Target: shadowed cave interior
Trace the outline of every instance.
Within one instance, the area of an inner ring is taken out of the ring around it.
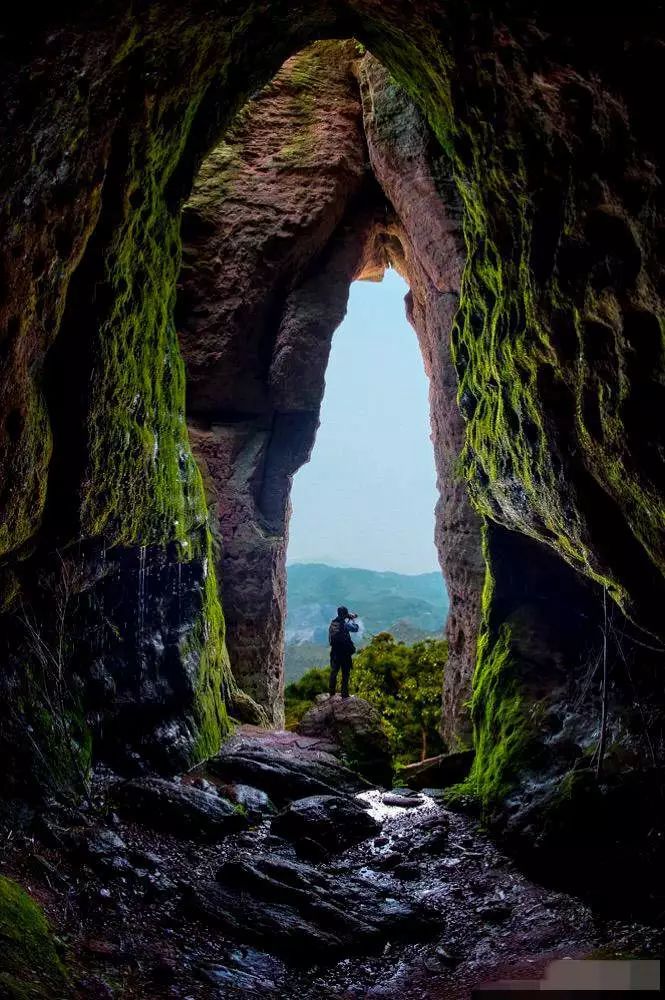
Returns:
[[[2,256],[0,609],[1,814],[0,987],[9,996],[290,996],[467,996],[473,984],[558,957],[658,953],[663,912],[663,527],[662,141],[643,105],[662,72],[662,18],[651,13],[606,24],[601,44],[583,19],[505,5],[488,14],[465,4],[359,2],[300,8],[276,3],[211,14],[188,2],[177,15],[161,4],[116,17],[110,5],[8,30],[1,56],[7,95]],[[413,811],[375,797],[393,782],[376,720],[324,710],[297,735],[282,732],[285,569],[291,480],[313,449],[330,346],[354,280],[376,278],[391,266],[408,282],[407,311],[427,370],[438,489],[435,538],[450,599],[441,724],[448,755]],[[376,899],[344,930],[339,921],[372,885]],[[506,953],[497,926],[526,942]],[[64,943],[56,947],[39,905]]]

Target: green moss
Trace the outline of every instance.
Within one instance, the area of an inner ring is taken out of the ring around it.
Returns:
[[[16,701],[18,719],[13,738],[15,751],[21,742],[25,742],[29,771],[29,781],[59,796],[79,798],[87,792],[92,762],[92,736],[80,704],[72,692],[53,689],[53,678],[44,676],[43,671],[34,664],[30,664],[25,671]]]
[[[493,601],[495,584],[490,562],[485,529],[483,536],[486,574],[482,597],[480,626],[470,708],[475,755],[469,776],[465,781],[447,790],[446,799],[449,804],[477,804],[487,813],[500,804],[530,763],[535,745],[534,705],[528,706],[523,694],[518,663],[513,652],[510,626],[505,622],[496,630],[492,622]]]
[[[195,185],[186,206],[185,212],[188,208],[205,216],[211,206],[226,199],[233,190],[234,181],[239,177],[241,168],[240,145],[233,140],[243,116],[239,116],[232,128],[226,136],[206,157],[197,176]],[[246,108],[252,107],[250,103]]]
[[[257,126],[257,120],[265,128],[274,128],[275,120],[270,99],[273,95],[286,104],[288,120],[288,138],[273,154],[273,166],[291,169],[316,165],[320,139],[317,129],[325,112],[326,105],[322,98],[330,84],[330,65],[352,55],[352,44],[335,40],[317,42],[293,56],[282,68],[273,81],[262,89],[258,103],[250,100],[236,117],[220,143],[206,157],[189,201],[188,205],[205,216],[211,206],[234,194],[236,182],[242,186],[247,152],[252,146],[253,133]],[[255,149],[258,158],[266,154],[264,149]],[[273,115],[264,120],[264,114]]]
[[[42,765],[48,772],[43,778],[57,791],[72,791],[78,796],[82,794],[87,785],[91,767],[92,753],[92,736],[80,709],[70,708],[64,709],[62,718],[56,720],[52,709],[36,702],[29,711],[33,721],[34,736],[43,756]],[[31,686],[30,697],[34,699],[40,697]]]
[[[194,721],[197,734],[191,762],[193,764],[209,758],[218,752],[222,742],[232,733],[235,724],[229,715],[227,706],[242,705],[245,715],[251,711],[253,724],[268,726],[269,721],[265,711],[243,692],[239,690],[232,673],[225,641],[225,623],[214,570],[213,547],[210,533],[206,533],[205,580],[202,609],[196,625],[185,641],[183,656],[197,657],[198,665],[194,698]]]
[[[185,419],[185,374],[174,319],[177,280],[181,265],[180,208],[178,197],[184,160],[188,160],[193,133],[203,125],[198,119],[209,85],[221,85],[225,70],[224,51],[257,11],[252,10],[221,37],[202,32],[193,21],[178,26],[183,52],[188,45],[195,56],[183,69],[182,82],[144,100],[127,134],[119,138],[111,156],[100,225],[104,250],[103,270],[96,282],[95,328],[87,331],[92,342],[84,450],[88,461],[81,481],[80,532],[83,537],[104,537],[108,545],[143,546],[179,541],[186,559],[191,538],[205,522],[206,510],[200,475],[190,450]],[[145,40],[128,17],[115,62],[131,59]]]
[[[0,555],[18,547],[33,535],[38,524],[45,504],[48,469],[52,450],[52,439],[44,400],[41,394],[32,383],[26,383],[23,390],[24,394],[23,425],[20,447],[15,445],[5,453],[0,449],[0,468],[3,468],[6,481],[20,484],[20,489],[16,488],[10,492],[3,510],[3,516],[0,522]]]
[[[510,631],[504,624],[495,642],[491,643],[487,633],[481,634],[478,661],[475,673],[471,710],[476,754],[469,779],[475,795],[485,807],[503,799],[524,763],[525,751],[529,743],[529,727],[523,708],[523,697],[513,672]]]
[[[20,584],[17,575],[9,568],[0,568],[0,613],[10,610],[14,604],[20,592]]]
[[[344,43],[336,41],[323,41],[310,46],[298,54],[283,68],[278,77],[279,84],[290,86],[293,92],[289,120],[293,128],[292,137],[275,154],[275,163],[291,167],[295,164],[305,167],[311,162],[315,163],[319,140],[316,129],[322,110],[321,95],[325,93],[329,81],[330,61],[339,58]]]
[[[40,1000],[44,998],[60,998],[70,994],[65,970],[56,950],[51,930],[41,908],[15,883],[0,875],[0,993],[12,1000]]]
[[[528,125],[516,115],[498,137],[493,126],[493,101],[500,108],[509,100],[491,62],[474,64],[472,85],[466,89],[454,67],[464,42],[458,36],[456,52],[445,40],[446,32],[432,33],[415,17],[408,38],[379,16],[362,39],[424,110],[449,161],[449,173],[462,200],[466,259],[453,338],[453,356],[458,370],[460,406],[467,417],[466,438],[460,463],[474,504],[485,516],[497,518],[554,547],[573,567],[604,586],[625,611],[630,612],[630,572],[607,552],[589,502],[588,482],[595,480],[633,533],[637,547],[665,574],[663,490],[631,459],[623,407],[632,388],[624,365],[633,350],[625,345],[610,379],[584,352],[585,323],[596,317],[621,339],[625,298],[608,288],[596,293],[588,280],[580,290],[563,285],[553,261],[534,274],[533,251],[543,249],[536,229],[546,213],[545,228],[557,223],[556,210],[537,205],[543,178],[559,198],[561,236],[582,241],[590,193],[574,168],[574,139],[570,149],[552,137],[547,111]],[[630,307],[658,316],[657,298],[644,268],[637,278]],[[573,358],[561,350],[554,321],[574,332]],[[600,437],[585,415],[584,399],[596,405]],[[623,220],[639,245],[638,221]],[[482,107],[474,107],[475,95],[482,95]]]
[[[89,456],[81,493],[80,528],[83,537],[104,536],[107,545],[142,546],[177,544],[177,557],[184,562],[203,560],[205,568],[200,614],[182,652],[196,664],[193,721],[196,734],[195,761],[215,753],[230,726],[223,698],[231,678],[224,638],[224,622],[215,578],[210,528],[202,478],[191,451],[185,416],[185,372],[174,321],[176,283],[181,264],[180,215],[171,203],[167,190],[180,160],[203,94],[195,90],[173,128],[173,107],[182,107],[180,94],[172,95],[173,102],[146,108],[146,130],[134,132],[127,153],[130,182],[122,191],[122,201],[105,262],[104,295],[110,305],[96,333],[96,347],[90,381],[85,454]]]
[[[225,736],[229,734],[232,728],[226,705],[233,682],[228,654],[225,643],[225,623],[219,598],[212,554],[212,543],[209,531],[206,535],[206,553],[204,557],[204,571],[205,577],[202,608],[194,628],[183,642],[181,653],[184,659],[191,657],[197,662],[197,668],[194,697],[194,722],[197,735],[191,761],[192,765],[217,753]]]
[[[168,108],[146,112],[145,130],[136,133],[127,153],[130,182],[123,191],[119,215],[107,253],[103,286],[110,306],[97,331],[87,425],[86,453],[89,457],[84,476],[81,503],[81,532],[84,537],[104,536],[109,544],[138,545],[162,544],[175,538],[184,545],[206,517],[201,479],[190,451],[185,420],[185,375],[173,318],[181,256],[179,215],[169,206],[165,191],[181,157],[201,99],[194,94],[176,131],[168,125]],[[280,84],[293,87],[293,135],[276,158],[305,160],[315,147],[316,94],[325,81],[331,51],[340,43],[323,41],[296,56],[283,72]],[[232,191],[239,165],[235,146],[242,143],[251,103],[242,112],[225,139],[209,157],[189,203],[196,208],[214,184],[216,200]]]
[[[271,721],[266,710],[249,695],[235,685],[228,691],[228,706],[232,719],[237,722],[260,726],[267,729],[271,728]]]
[[[185,420],[185,377],[174,325],[175,285],[179,264],[179,225],[164,209],[153,171],[142,182],[147,216],[131,213],[117,234],[108,276],[113,302],[110,316],[99,331],[99,346],[93,371],[88,427],[88,464],[81,510],[81,528],[84,536],[104,536],[115,544],[161,544],[174,538],[186,544],[190,535],[206,519],[201,481],[189,448]]]

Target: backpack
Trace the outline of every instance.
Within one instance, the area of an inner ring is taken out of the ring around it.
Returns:
[[[354,653],[355,647],[343,622],[336,618],[331,621],[329,628],[329,644],[333,647],[349,649]]]

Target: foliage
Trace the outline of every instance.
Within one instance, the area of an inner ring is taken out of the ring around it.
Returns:
[[[317,696],[328,691],[329,679],[330,672],[328,667],[324,668],[314,667],[305,673],[299,680],[289,684],[285,688],[285,718],[287,728],[294,728],[313,704]]]
[[[441,751],[442,743],[439,730],[443,673],[447,657],[447,643],[443,640],[430,639],[410,645],[396,641],[391,634],[384,632],[373,637],[370,643],[355,657],[351,680],[351,692],[372,704],[381,713],[397,762],[407,763]],[[287,726],[295,726],[318,696],[328,690],[329,669],[312,668],[298,681],[287,686],[285,692]]]
[[[46,996],[54,1000],[65,995],[66,973],[56,951],[51,931],[44,915],[35,902],[15,883],[0,876],[0,995],[15,1000],[37,1000]]]
[[[396,760],[400,763],[408,763],[441,751],[443,747],[439,731],[443,676],[447,655],[447,644],[444,640],[430,639],[410,645],[396,641],[390,633],[383,632],[373,637],[369,645],[362,650],[355,659],[352,680],[353,693],[373,704],[382,714]]]

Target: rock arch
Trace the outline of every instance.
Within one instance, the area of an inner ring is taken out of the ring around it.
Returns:
[[[179,329],[188,375],[190,437],[211,489],[221,540],[220,571],[231,661],[237,681],[280,722],[281,711],[285,561],[291,477],[312,452],[331,338],[345,311],[351,280],[380,278],[386,266],[395,266],[409,281],[408,313],[418,335],[431,389],[433,437],[441,496],[435,536],[451,594],[450,635],[451,655],[445,717],[449,735],[467,736],[462,705],[469,697],[484,575],[479,522],[452,470],[463,440],[463,423],[456,405],[457,384],[449,348],[451,327],[458,303],[463,254],[458,202],[444,203],[439,189],[447,180],[427,124],[411,100],[370,55],[360,56],[356,42],[320,42],[290,60],[205,162],[183,217],[184,263],[180,284]]]
[[[452,345],[465,428],[459,471],[483,520],[487,561],[472,711],[476,744],[475,789],[488,810],[505,804],[521,774],[540,769],[554,788],[565,768],[589,776],[597,704],[590,702],[580,726],[569,724],[588,650],[598,641],[599,587],[621,612],[619,632],[640,639],[631,672],[613,679],[614,725],[615,765],[622,794],[643,780],[642,758],[656,769],[662,760],[662,610],[664,592],[663,427],[657,416],[663,400],[663,141],[647,110],[662,77],[665,28],[657,6],[644,2],[618,18],[581,17],[540,3],[487,5],[401,0],[218,5],[159,2],[124,11],[103,0],[90,9],[76,3],[40,23],[26,9],[9,20],[2,42],[3,94],[0,392],[2,675],[12,753],[34,685],[26,671],[26,639],[16,610],[31,604],[51,619],[50,582],[76,579],[76,623],[68,623],[79,726],[92,726],[98,743],[132,761],[135,753],[164,767],[211,752],[228,726],[222,696],[234,700],[202,487],[186,433],[183,368],[173,318],[180,251],[180,214],[198,166],[245,100],[271,79],[288,57],[316,39],[357,37],[409,93],[428,122],[463,206],[465,261]],[[634,704],[648,705],[649,749]],[[559,796],[555,827],[566,811]],[[20,782],[20,765],[8,770]]]

